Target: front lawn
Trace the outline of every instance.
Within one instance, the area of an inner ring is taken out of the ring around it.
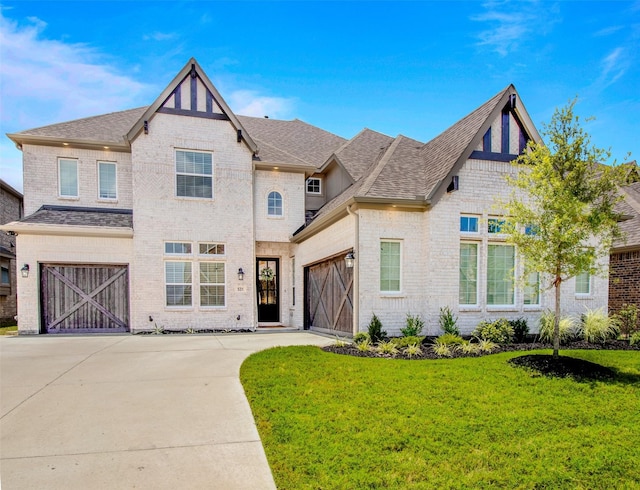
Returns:
[[[507,360],[523,353],[511,352],[476,358],[418,361],[360,358],[333,354],[312,346],[269,349],[250,356],[241,367],[241,376],[277,486],[281,489],[444,488],[603,488],[640,488],[640,354],[636,351],[561,351],[566,354],[610,367],[618,372],[617,380],[585,382],[537,376],[508,364]]]

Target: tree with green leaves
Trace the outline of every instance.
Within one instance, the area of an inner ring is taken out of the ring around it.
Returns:
[[[616,188],[624,182],[621,166],[602,164],[610,159],[611,152],[591,145],[590,136],[582,129],[579,117],[574,114],[575,99],[566,106],[555,111],[550,123],[544,126],[542,133],[550,144],[530,142],[525,152],[514,161],[517,171],[507,179],[513,189],[510,201],[504,206],[509,219],[506,227],[507,241],[516,246],[524,261],[524,269],[527,273],[538,272],[541,278],[550,278],[549,287],[555,288],[555,321],[553,337],[553,356],[557,358],[560,344],[559,326],[562,283],[582,273],[596,274],[602,273],[601,258],[608,255],[613,241],[621,235],[618,223],[620,217],[615,210],[615,205],[621,198]]]

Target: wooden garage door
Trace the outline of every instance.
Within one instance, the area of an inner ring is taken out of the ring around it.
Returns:
[[[353,330],[353,270],[345,268],[344,253],[318,264],[310,266],[305,269],[305,306],[306,328],[319,329],[352,334]]]
[[[127,265],[70,265],[42,264],[41,269],[41,300],[43,320],[43,330],[48,333],[113,332],[129,331],[128,270]]]

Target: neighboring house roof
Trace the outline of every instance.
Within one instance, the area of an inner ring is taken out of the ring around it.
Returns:
[[[640,182],[636,182],[622,188],[622,193],[625,199],[617,204],[617,211],[625,216],[630,218],[620,223],[621,230],[624,234],[623,238],[615,242],[613,248],[613,253],[627,249],[635,249],[640,248]]]
[[[293,163],[300,162],[315,168],[320,167],[330,156],[334,150],[340,147],[346,140],[341,137],[297,119],[289,121],[245,116],[238,116],[239,120],[257,143],[259,148],[257,159],[266,162],[288,162],[294,159]]]
[[[9,249],[3,246],[0,246],[0,257],[9,258],[15,258],[15,253],[13,252]]]
[[[5,180],[0,179],[0,189],[1,189],[17,198],[21,203],[23,200],[23,194],[4,181]]]
[[[36,212],[18,221],[21,223],[33,223],[55,225],[84,226],[115,227],[124,227],[133,228],[132,210],[128,209],[102,208],[92,208],[65,206],[43,205]]]

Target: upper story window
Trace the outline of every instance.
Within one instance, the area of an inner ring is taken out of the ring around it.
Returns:
[[[283,203],[282,196],[279,192],[273,191],[268,194],[268,216],[279,217],[283,215]]]
[[[397,241],[380,241],[380,291],[396,293],[401,291],[401,242]]]
[[[176,195],[180,197],[213,198],[213,177],[212,154],[207,152],[201,152],[180,150],[176,150]]]
[[[467,233],[478,233],[478,217],[474,216],[460,216],[460,231]]]
[[[321,195],[322,189],[321,185],[323,181],[319,178],[312,177],[307,179],[306,184],[306,190],[307,194]]]
[[[98,162],[98,182],[99,192],[98,197],[101,199],[106,199],[115,200],[117,197],[116,165],[114,162]]]
[[[75,159],[65,159],[61,158],[58,160],[59,194],[60,197],[73,198],[78,198],[78,161]]]

